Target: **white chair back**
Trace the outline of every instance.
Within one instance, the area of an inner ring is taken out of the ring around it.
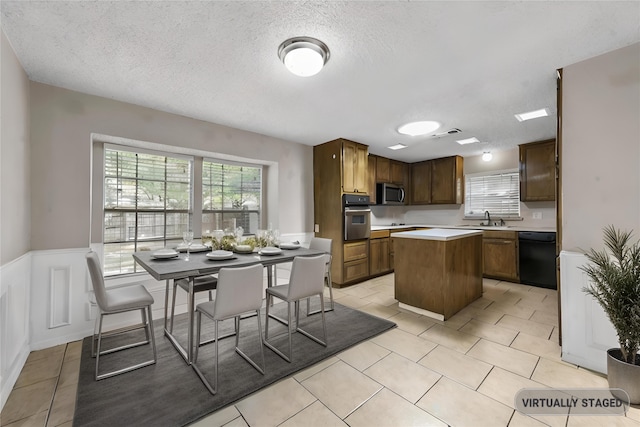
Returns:
[[[311,249],[321,250],[327,253],[325,256],[325,261],[328,269],[331,263],[332,249],[332,239],[324,238],[313,237],[310,242],[309,247]]]
[[[219,273],[215,301],[214,316],[214,320],[222,320],[249,311],[253,311],[261,308],[263,297],[263,267],[260,263],[255,265],[241,268],[222,268]]]
[[[325,272],[325,254],[313,257],[295,257],[293,261],[288,292],[288,301],[297,300],[323,292]]]
[[[97,254],[92,251],[86,254],[86,259],[97,304],[101,310],[107,310],[107,295],[102,272],[100,260]]]

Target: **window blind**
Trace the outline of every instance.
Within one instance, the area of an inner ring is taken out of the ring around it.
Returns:
[[[144,249],[153,250],[181,241],[183,231],[189,230],[192,200],[192,171],[193,159],[173,157],[163,155],[105,148],[104,161],[104,219],[103,223],[104,263],[104,276],[137,272],[137,267],[131,255],[133,252]]]
[[[505,218],[514,218],[520,216],[519,174],[516,169],[515,171],[506,171],[497,173],[493,172],[488,174],[471,174],[465,176],[466,187],[465,198],[465,217],[482,217],[485,211],[489,211],[492,217]]]
[[[213,230],[218,229],[234,229],[241,226],[246,234],[254,234],[259,227],[260,221],[260,212],[262,192],[262,168],[258,166],[222,163],[205,159],[203,163],[203,204],[202,211],[203,215],[202,224],[203,229]]]

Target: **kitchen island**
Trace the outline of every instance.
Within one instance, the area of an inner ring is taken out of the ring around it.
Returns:
[[[446,320],[475,300],[482,296],[482,230],[431,229],[400,232],[391,234],[395,251],[395,297],[402,308],[440,320]]]

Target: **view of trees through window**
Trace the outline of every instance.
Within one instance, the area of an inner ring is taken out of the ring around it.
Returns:
[[[162,248],[171,243],[178,244],[182,238],[182,233],[190,228],[191,193],[193,160],[185,158],[176,158],[159,155],[109,149],[105,149],[104,166],[104,243],[105,275],[129,273],[137,271],[135,262],[131,256],[133,252],[146,249],[151,250]]]
[[[260,219],[260,207],[262,183],[262,167],[219,163],[211,161],[203,161],[203,189],[202,226],[203,230],[230,229],[242,227],[245,234],[254,234],[259,227]]]
[[[262,193],[262,166],[231,164],[197,158],[159,153],[144,153],[104,146],[104,177],[103,240],[105,276],[133,273],[142,270],[133,260],[131,253],[142,250],[156,250],[165,247],[175,247],[181,242],[183,232],[189,230],[195,231],[196,236],[207,230],[231,230],[242,226],[245,235],[254,233],[260,226],[260,209]],[[195,189],[193,173],[195,160],[202,161],[202,187]],[[202,230],[193,230],[193,214],[202,217]],[[202,206],[193,206],[193,192],[202,192]]]

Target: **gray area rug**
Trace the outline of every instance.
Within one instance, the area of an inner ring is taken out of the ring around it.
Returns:
[[[164,337],[161,319],[154,322],[158,359],[157,364],[99,381],[94,381],[95,359],[91,357],[91,337],[84,338],[73,426],[139,426],[143,425],[164,426],[181,426],[189,424],[262,388],[354,345],[394,327],[394,323],[335,303],[335,311],[326,313],[328,346],[324,347],[298,333],[294,334],[293,344],[294,352],[292,363],[287,363],[268,348],[264,348],[266,371],[264,377],[233,351],[235,338],[220,340],[220,352],[218,394],[211,395],[191,367],[187,365],[168,340]],[[149,345],[101,356],[101,371],[137,361],[147,360],[151,353]],[[257,317],[242,320],[240,348],[260,364],[257,330]],[[209,380],[213,382],[213,344],[200,347],[198,364]],[[300,327],[318,336],[322,334],[320,313],[307,318],[301,306]],[[186,339],[186,315],[176,316],[175,334]],[[285,326],[270,320],[270,337],[286,331]],[[125,336],[103,339],[104,348],[116,346]],[[203,340],[212,337],[213,322],[206,319]],[[273,313],[286,317],[286,304],[275,304]],[[220,333],[232,331],[233,320],[221,322]],[[286,349],[287,339],[285,335],[275,340],[277,348]],[[130,340],[135,333],[129,333],[126,337]],[[262,323],[264,329],[264,309]]]

